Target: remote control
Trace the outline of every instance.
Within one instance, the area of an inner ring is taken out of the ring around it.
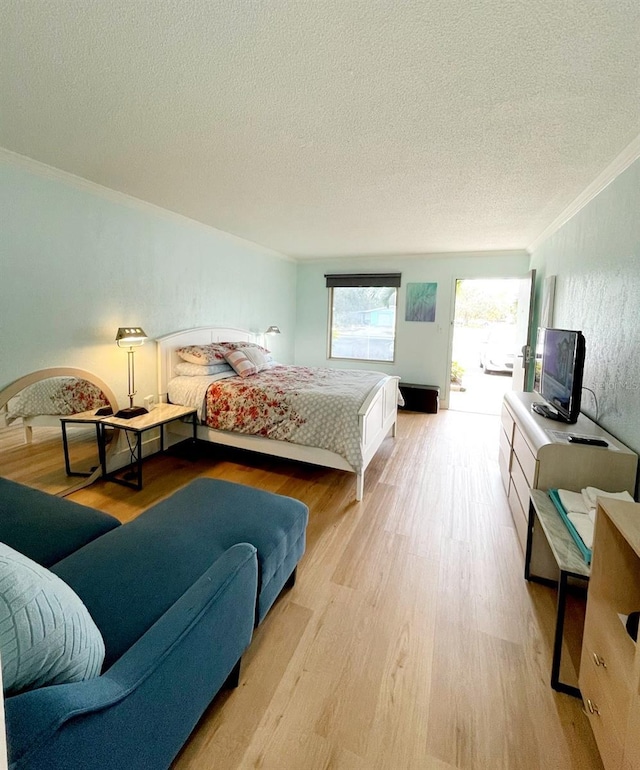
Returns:
[[[569,436],[567,440],[571,443],[589,445],[593,446],[608,447],[608,442],[602,439],[595,438],[591,438],[575,436]]]

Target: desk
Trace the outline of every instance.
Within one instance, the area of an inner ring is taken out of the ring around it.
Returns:
[[[142,437],[145,432],[155,428],[159,428],[160,434],[160,452],[164,452],[164,426],[173,421],[185,418],[190,418],[193,426],[193,433],[192,440],[195,445],[198,420],[196,408],[162,403],[158,405],[150,412],[131,419],[118,418],[114,416],[102,418],[99,423],[102,458],[105,458],[105,428],[110,427],[125,431],[125,435],[132,433],[135,437],[134,445],[128,444],[131,455],[131,463],[123,469],[108,473],[105,465],[103,465],[103,475],[107,479],[138,490],[142,489],[142,465],[143,461],[142,446]],[[135,468],[135,472],[130,471],[130,475],[135,477],[135,482],[126,477],[120,477],[115,474]]]
[[[590,568],[585,562],[579,550],[552,502],[545,491],[531,489],[530,498],[524,574],[526,580],[548,584],[550,580],[532,575],[530,569],[532,551],[534,526],[538,522],[546,538],[559,570],[556,623],[552,663],[551,686],[554,690],[577,697],[581,697],[579,688],[559,681],[568,583],[568,578],[575,578],[587,584],[590,576]]]

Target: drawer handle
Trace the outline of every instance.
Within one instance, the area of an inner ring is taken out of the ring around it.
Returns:
[[[591,701],[591,700],[587,698],[586,703],[589,713],[593,715],[600,715],[600,713],[599,709],[596,704]]]
[[[593,651],[593,656],[594,662],[596,666],[602,666],[605,670],[607,667],[604,658],[598,655],[598,653],[594,652]]]

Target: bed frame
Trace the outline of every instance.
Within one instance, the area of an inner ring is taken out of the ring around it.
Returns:
[[[9,426],[8,419],[9,401],[16,396],[25,388],[49,377],[73,377],[86,380],[100,388],[113,408],[117,410],[117,401],[114,394],[107,384],[91,372],[73,367],[55,367],[43,370],[38,370],[22,377],[12,383],[3,390],[0,399],[0,428]],[[51,415],[43,414],[16,418],[16,423],[23,425],[25,444],[31,444],[33,440],[33,427],[55,427],[60,428],[60,418],[68,415],[55,414]]]
[[[362,472],[356,474],[356,501],[362,500],[364,489],[364,471],[387,435],[396,436],[398,389],[399,376],[388,376],[383,378],[371,392],[359,411],[360,436],[363,458]],[[327,450],[256,436],[212,429],[204,425],[198,425],[197,436],[202,440],[280,457],[356,473],[355,469],[341,456]],[[158,367],[158,393],[161,401],[167,401],[167,383],[174,375],[175,365],[181,361],[176,352],[178,348],[188,345],[197,345],[223,341],[248,341],[264,344],[263,335],[240,329],[220,327],[201,327],[166,335],[157,339]],[[183,436],[191,435],[191,426],[176,422],[171,424],[170,430]]]

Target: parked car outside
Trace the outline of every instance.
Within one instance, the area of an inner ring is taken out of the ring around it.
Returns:
[[[485,375],[498,372],[513,374],[516,345],[516,324],[495,324],[490,327],[480,350],[480,366],[484,369]]]

